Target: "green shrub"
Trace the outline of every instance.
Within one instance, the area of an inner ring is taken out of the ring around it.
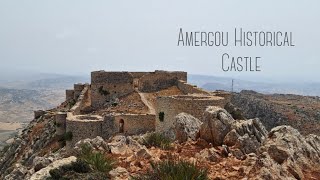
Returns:
[[[61,127],[63,125],[60,123],[55,122],[55,124],[57,127]]]
[[[87,163],[91,164],[93,167],[95,169],[102,172],[109,172],[113,167],[113,160],[110,159],[112,158],[108,158],[103,154],[99,152],[95,153],[92,153],[92,154],[88,160],[87,158]]]
[[[100,86],[98,89],[99,93],[102,95],[106,96],[110,94],[111,93],[107,90],[105,90],[104,91],[103,86]]]
[[[10,145],[5,145],[1,151],[0,150],[0,154],[4,154],[10,147]]]
[[[77,159],[77,161],[72,163],[70,166],[71,170],[72,170],[78,173],[86,173],[90,172],[91,169],[90,168],[89,164],[84,161],[80,159]]]
[[[62,178],[64,173],[66,172],[64,172],[59,168],[55,168],[57,169],[53,169],[49,171],[50,176],[52,177],[48,179],[58,180]]]
[[[69,109],[73,107],[76,103],[76,100],[73,99],[69,101],[68,104]]]
[[[159,112],[159,119],[162,123],[164,120],[164,114],[165,116],[164,112]]]
[[[73,136],[72,132],[69,131],[65,133],[63,137],[64,140],[67,141],[71,141],[73,137]]]
[[[90,145],[88,144],[81,144],[80,148],[81,148],[79,156],[81,159],[88,159],[93,152],[92,153],[92,149]]]
[[[66,145],[66,141],[71,141],[73,137],[73,136],[72,132],[68,131],[69,132],[64,133],[62,137],[60,137],[60,139],[58,141],[61,147],[64,147]]]
[[[81,147],[80,158],[81,159],[92,166],[94,169],[103,172],[108,172],[113,169],[114,160],[110,158],[99,152],[93,152],[91,147],[87,144],[83,144]]]
[[[57,180],[66,179],[68,179],[63,176],[69,172],[83,173],[87,173],[91,171],[90,165],[85,162],[79,159],[77,159],[77,161],[70,163],[72,164],[65,165],[55,169],[50,170],[49,173],[51,177],[52,178],[47,178],[50,179]]]
[[[207,170],[202,169],[198,168],[195,164],[192,164],[188,162],[182,161],[175,162],[172,160],[168,161],[163,161],[157,164],[155,164],[151,163],[152,169],[153,170],[149,170],[146,174],[136,177],[133,177],[133,179],[140,180],[207,180],[209,179],[207,175]]]
[[[144,146],[145,145],[148,147],[153,147],[151,146],[158,147],[164,149],[170,149],[171,145],[171,140],[165,136],[159,133],[153,133],[149,134],[146,138],[144,142]]]

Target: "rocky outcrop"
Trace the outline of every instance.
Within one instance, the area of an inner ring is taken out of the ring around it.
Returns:
[[[196,140],[199,136],[199,132],[202,122],[198,119],[189,114],[185,113],[179,113],[175,118],[174,126],[175,128],[175,134],[176,140],[177,140],[181,143],[187,141],[188,139],[189,138],[193,140]]]
[[[93,150],[99,151],[103,151],[108,152],[110,150],[108,145],[104,140],[102,137],[98,136],[97,137],[92,139],[86,138],[88,139],[81,140],[75,144],[75,145],[74,149],[78,152],[80,152],[82,148],[83,145],[87,145]]]
[[[259,118],[268,131],[269,131],[274,127],[285,124],[288,124],[287,118],[283,115],[277,112],[274,106],[268,101],[264,99],[264,95],[253,91],[250,91],[244,90],[239,93],[235,93],[231,98],[231,102],[236,108],[241,109],[242,114],[244,117],[249,119],[254,118]]]
[[[240,159],[246,154],[252,153],[256,153],[256,151],[264,141],[266,138],[268,132],[267,131],[262,124],[259,119],[255,118],[257,119],[244,120],[234,121],[232,124],[231,129],[232,129],[224,138],[223,143],[228,146],[232,154],[236,156],[236,157]]]
[[[109,172],[109,176],[110,175],[112,179],[127,179],[127,178],[129,174],[127,170],[125,168],[121,167],[118,167],[114,169]]]
[[[52,163],[52,159],[43,157],[35,157],[33,161],[34,169],[35,173],[36,172],[45,167],[51,163]]]
[[[50,177],[50,175],[49,171],[53,169],[56,169],[62,166],[70,164],[73,162],[75,162],[77,158],[74,156],[70,156],[70,157],[55,161],[46,167],[33,174],[30,178],[30,180],[42,180],[48,178],[46,177]]]
[[[232,117],[225,109],[218,107],[213,106],[209,106],[204,112],[203,123],[201,126],[200,131],[200,137],[208,142],[209,142],[216,146],[222,145],[223,141],[223,140],[226,135],[231,129],[231,124],[235,121]]]
[[[320,177],[320,157],[320,153],[319,149],[320,145],[320,138],[315,135],[309,135],[307,138],[302,135],[295,129],[289,126],[279,126],[274,128],[269,132],[268,137],[261,147],[258,152],[258,159],[256,163],[256,170],[255,177],[260,177],[263,179],[286,179],[290,178],[295,179],[310,179],[315,176]]]
[[[234,119],[241,120],[245,119],[245,118],[240,108],[238,108],[235,106],[230,102],[229,102],[225,105],[224,109],[225,107],[226,111],[230,113]]]
[[[108,143],[108,147],[110,148],[110,152],[113,154],[122,155],[129,154],[133,154],[137,157],[146,157],[150,158],[151,156],[149,152],[145,146],[140,144],[138,144],[140,143],[132,138],[133,137],[128,136],[118,135],[112,138],[110,143]]]
[[[203,123],[200,130],[200,137],[215,146],[227,145],[228,150],[226,150],[226,153],[231,153],[239,159],[244,158],[244,154],[255,153],[265,139],[267,134],[267,131],[262,124],[259,119],[239,120],[234,120],[230,114],[224,109],[217,107],[212,107],[207,108],[204,114]]]
[[[55,116],[54,112],[46,111],[37,119],[32,120],[26,128],[22,132],[20,136],[15,137],[13,142],[8,149],[3,155],[0,160],[0,179],[2,179],[6,176],[7,178],[11,177],[24,176],[19,179],[23,179],[35,170],[29,171],[27,173],[21,172],[25,169],[28,169],[28,167],[34,167],[34,160],[43,149],[45,147],[50,143],[55,134],[54,116]],[[35,169],[38,170],[42,168],[39,163]],[[18,164],[19,169],[15,168]]]
[[[210,148],[208,149],[204,149],[200,151],[200,152],[195,155],[195,159],[196,158],[199,160],[205,160],[213,162],[218,162],[220,158],[219,154],[217,153],[218,151],[214,148]]]
[[[28,172],[27,168],[22,165],[18,163],[19,164],[15,164],[13,167],[13,171],[11,171],[11,173],[5,176],[4,179],[9,180],[15,180],[24,179],[25,177],[28,173]]]

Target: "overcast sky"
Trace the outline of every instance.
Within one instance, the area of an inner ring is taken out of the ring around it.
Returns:
[[[176,1],[169,0],[153,1],[149,0],[139,1],[120,1],[83,1],[79,0],[69,1],[48,1],[44,0],[32,1],[22,1],[0,0],[0,71],[6,72],[10,70],[70,74],[88,73],[93,70],[103,69],[107,70],[152,71],[156,69],[175,70],[183,70],[193,74],[200,74],[255,79],[277,79],[289,81],[295,80],[306,81],[320,81],[319,60],[320,54],[320,13],[319,9],[320,4],[318,0],[301,1],[285,0],[277,0],[261,1],[253,0],[247,1],[231,0],[189,1],[184,0]],[[241,27],[248,30],[281,31],[291,31],[294,35],[295,47],[288,48],[282,47],[261,47],[257,48],[247,47],[177,47],[179,28],[188,31],[226,31],[233,32],[235,27]],[[226,52],[233,56],[261,56],[261,66],[262,72],[238,73],[223,72],[221,68],[221,55]]]

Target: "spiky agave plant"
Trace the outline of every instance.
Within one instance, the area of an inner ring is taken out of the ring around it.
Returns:
[[[156,163],[151,163],[152,169],[145,174],[137,177],[132,177],[132,179],[139,180],[208,180],[207,171],[208,170],[199,168],[194,164],[184,161],[178,161],[176,162],[172,160],[168,160],[155,164]]]

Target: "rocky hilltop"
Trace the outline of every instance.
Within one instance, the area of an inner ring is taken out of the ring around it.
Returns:
[[[71,148],[65,147],[62,141],[55,136],[55,124],[54,115],[59,109],[48,110],[41,117],[34,119],[24,131],[20,137],[16,137],[12,145],[1,154],[0,169],[2,179],[54,179],[55,170],[71,166],[76,166],[77,159],[82,159],[82,152],[85,145],[93,151],[113,158],[115,162],[108,173],[102,173],[89,165],[84,173],[73,170],[61,173],[63,177],[73,179],[120,179],[125,179],[146,174],[152,169],[151,164],[166,161],[183,161],[196,164],[198,168],[207,169],[208,179],[237,179],[241,178],[260,179],[320,179],[320,137],[315,135],[302,136],[297,129],[287,126],[279,126],[267,131],[259,119],[235,120],[225,109],[218,107],[208,107],[204,112],[203,119],[198,119],[186,113],[182,113],[176,116],[174,129],[171,130],[174,135],[174,141],[170,141],[168,147],[160,146],[156,143],[148,144],[153,133],[149,133],[131,136],[117,135],[105,140],[99,136],[95,138],[81,140]]]
[[[319,100],[308,97],[300,101],[296,98],[283,102],[288,97],[296,97],[292,95],[279,95],[277,101],[268,96],[252,92],[243,92],[232,96],[226,92],[208,92],[186,83],[186,74],[182,72],[153,72],[149,73],[107,72],[93,72],[93,79],[91,84],[76,84],[74,90],[66,90],[66,101],[56,108],[45,111],[35,111],[34,118],[21,134],[15,137],[13,143],[5,148],[0,154],[0,179],[16,180],[25,179],[182,179],[320,179],[320,138],[317,134],[307,130],[300,132],[301,127],[296,125],[291,119],[285,119],[278,110],[287,106],[297,106],[307,102],[304,109],[315,108],[314,104]],[[312,114],[304,113],[304,117],[313,118]],[[302,121],[308,122],[309,118]]]
[[[289,125],[299,130],[302,134],[306,135],[311,134],[315,134],[320,135],[320,109],[320,98],[312,96],[304,96],[288,94],[270,94],[266,95],[252,91],[242,91],[239,93],[235,93],[231,99],[231,103],[241,110],[246,118],[253,118],[258,117],[262,122],[268,130],[276,126],[283,125]]]

